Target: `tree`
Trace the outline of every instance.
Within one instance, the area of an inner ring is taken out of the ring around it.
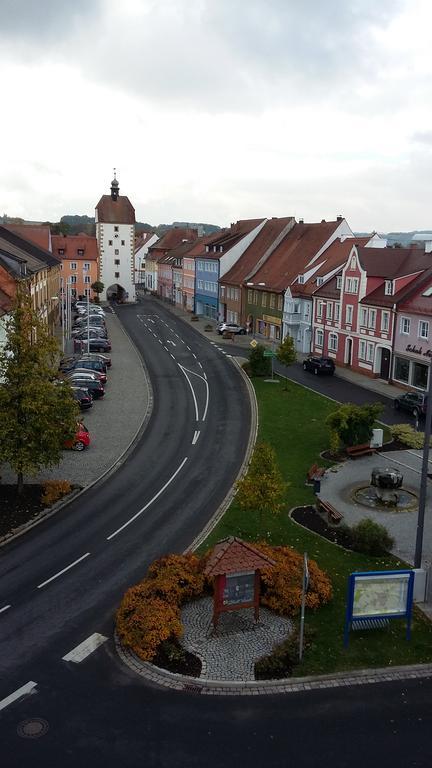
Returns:
[[[10,318],[6,323],[6,344],[0,351],[0,412],[2,416],[2,438],[0,442],[0,461],[8,462],[17,475],[17,491],[22,494],[24,474],[34,475],[43,467],[49,467],[59,463],[64,442],[75,434],[78,409],[69,385],[56,382],[57,373],[58,343],[50,334],[47,326],[33,309],[26,282],[18,283],[15,303]]]
[[[334,433],[338,435],[340,440],[344,446],[355,446],[370,442],[372,435],[373,424],[381,413],[384,407],[381,403],[359,406],[348,403],[341,406],[327,417],[326,423]]]
[[[287,486],[278,467],[275,451],[271,445],[265,442],[256,444],[247,474],[237,483],[237,493],[236,500],[241,509],[250,512],[254,511],[258,513],[260,527],[262,527],[262,516],[266,513],[276,514],[281,511]]]
[[[295,347],[294,340],[291,336],[287,335],[283,340],[278,349],[276,355],[278,361],[285,366],[289,366],[296,361],[296,352]],[[288,386],[286,377],[285,382],[284,389],[287,390]]]
[[[251,349],[249,356],[249,370],[251,376],[266,376],[271,374],[271,358],[264,356],[265,347],[258,343],[256,347]]]
[[[103,292],[105,286],[104,285],[101,281],[97,280],[91,286],[92,290],[97,294],[97,302],[99,302],[99,294]]]

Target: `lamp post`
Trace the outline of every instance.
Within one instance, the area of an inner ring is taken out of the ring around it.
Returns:
[[[432,364],[429,368],[429,374],[427,400],[425,423],[423,455],[421,475],[417,524],[414,566],[416,568],[421,568],[423,538],[427,488],[429,448],[431,433],[432,405]]]

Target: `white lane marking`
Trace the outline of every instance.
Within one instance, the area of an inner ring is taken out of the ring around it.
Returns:
[[[192,445],[195,445],[200,435],[200,431],[195,431],[194,436],[192,441]]]
[[[186,345],[188,350],[191,351],[191,349],[189,345]]]
[[[164,491],[175,478],[181,470],[187,461],[189,457],[185,457],[177,469],[169,479],[164,485],[147,504],[125,523],[122,526],[107,537],[107,541],[111,539],[119,533],[143,513]]]
[[[170,355],[171,356],[174,361],[175,359],[175,357],[171,352]]]
[[[206,377],[204,378],[206,389],[206,403],[204,413],[202,419],[203,423],[205,421],[207,413],[209,402],[209,387],[208,382]]]
[[[196,396],[194,391],[193,386],[187,374],[185,369],[178,363],[180,369],[184,375],[190,387],[194,403],[195,408],[196,420],[197,422],[199,419],[198,406]]]
[[[9,605],[11,604],[3,606],[0,610],[0,614],[1,613],[5,611],[11,607],[11,605]]]
[[[185,344],[185,341],[182,339],[180,339],[181,343]]]
[[[164,348],[168,353],[169,351],[169,350],[167,346],[165,345],[164,344]]]
[[[37,685],[37,683],[33,681],[29,681],[29,682],[22,686],[14,692],[2,700],[0,702],[0,710],[5,708],[18,699],[25,695],[33,693]]]
[[[203,376],[205,381],[207,381],[207,377],[205,372],[204,371]]]
[[[195,353],[192,353],[193,356],[196,360],[197,358],[197,357]]]
[[[176,346],[175,342],[171,341],[172,340],[167,340],[167,344],[171,344],[172,346],[176,347]]]
[[[159,343],[162,344],[162,340],[160,339],[158,339]]]
[[[38,590],[43,587],[70,569],[89,556],[90,551],[79,558],[51,577],[37,586]]]
[[[201,362],[198,362],[199,367],[202,369],[203,367]]]
[[[412,450],[408,450],[407,452],[411,455],[412,455],[419,460],[422,461],[422,457],[423,458],[421,454],[419,456],[419,453]],[[432,463],[432,459],[428,459],[428,463]]]
[[[101,645],[106,642],[108,638],[98,633],[94,633],[67,654],[61,658],[65,661],[71,661],[78,664],[93,652]]]

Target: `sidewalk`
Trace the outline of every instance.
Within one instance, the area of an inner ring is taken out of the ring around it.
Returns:
[[[268,348],[277,348],[277,344],[267,338],[263,338],[258,335],[253,336],[249,335],[236,335],[233,340],[226,340],[216,332],[217,322],[201,317],[196,321],[191,322],[191,314],[178,307],[159,299],[160,303],[173,314],[187,322],[211,342],[216,343],[226,349],[232,346],[244,348],[246,358],[251,348],[250,344],[253,338],[260,344]],[[338,366],[336,370],[337,376],[365,389],[376,392],[378,394],[392,399],[405,392],[406,390],[394,385],[378,379],[374,379],[360,374],[350,369]],[[297,353],[297,361],[302,362],[308,355],[301,353]],[[205,326],[212,325],[213,331],[205,331]],[[159,298],[152,296],[152,298]]]

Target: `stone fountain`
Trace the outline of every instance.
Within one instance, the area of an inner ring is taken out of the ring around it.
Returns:
[[[357,488],[354,492],[354,499],[362,505],[379,510],[400,511],[408,511],[417,507],[417,498],[415,494],[407,490],[402,488],[403,480],[403,475],[399,469],[392,467],[376,467],[372,469],[371,478],[369,486]]]

